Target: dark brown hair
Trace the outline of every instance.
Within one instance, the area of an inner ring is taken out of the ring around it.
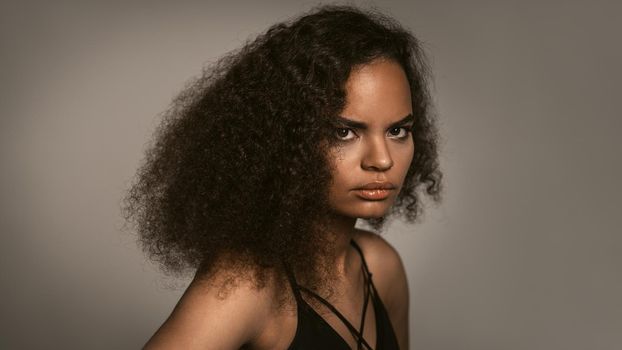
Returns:
[[[349,6],[321,6],[291,21],[274,25],[263,34],[213,64],[175,99],[159,127],[125,199],[124,215],[135,226],[144,251],[167,271],[175,273],[199,269],[207,278],[224,269],[234,276],[251,276],[259,288],[264,284],[267,271],[274,271],[283,278],[282,261],[291,266],[310,289],[324,290],[332,269],[322,261],[330,258],[329,242],[322,221],[328,213],[327,190],[331,180],[331,167],[326,158],[328,147],[334,144],[332,118],[345,107],[345,83],[353,68],[379,58],[393,59],[402,66],[410,84],[415,122],[412,130],[415,153],[400,194],[387,216],[398,214],[413,223],[422,210],[420,194],[426,194],[439,201],[441,175],[437,157],[437,136],[427,87],[428,69],[419,41],[392,19],[372,10],[365,11]],[[366,220],[374,229],[381,230],[387,217]]]

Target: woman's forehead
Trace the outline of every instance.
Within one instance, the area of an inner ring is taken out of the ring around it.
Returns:
[[[341,115],[349,119],[370,123],[375,120],[388,118],[394,121],[404,117],[412,112],[411,94],[408,80],[401,66],[393,60],[378,60],[354,69],[346,83],[346,105]]]

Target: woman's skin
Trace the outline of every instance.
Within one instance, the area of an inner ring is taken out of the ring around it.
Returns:
[[[412,113],[409,83],[400,65],[388,59],[378,59],[353,70],[346,84],[347,104],[339,117],[365,125],[358,128],[339,123],[335,133],[342,141],[331,155],[335,166],[329,200],[333,215],[328,218],[335,243],[338,276],[336,288],[340,293],[329,300],[356,328],[360,325],[363,301],[363,282],[361,258],[349,242],[353,238],[362,249],[375,285],[388,313],[401,349],[409,349],[408,325],[409,295],[405,271],[398,253],[380,236],[354,227],[357,218],[380,217],[388,211],[400,190],[414,153],[413,137],[408,130],[412,125],[412,118],[403,120]],[[251,282],[241,282],[224,298],[218,297],[218,293],[197,276],[189,286],[170,316],[144,347],[148,349],[287,349],[296,334],[297,320],[295,299],[286,308],[276,308],[275,299],[278,293],[270,282],[261,290],[254,289]],[[354,189],[372,182],[389,182],[396,186],[385,200],[366,200]],[[324,310],[317,310],[351,347],[356,349],[356,341],[341,321],[333,314]],[[370,345],[376,345],[376,323],[372,302],[367,309],[363,336]]]

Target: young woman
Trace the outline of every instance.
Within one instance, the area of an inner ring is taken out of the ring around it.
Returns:
[[[322,6],[292,21],[275,25],[247,45],[221,59],[178,96],[162,123],[126,199],[126,217],[136,225],[144,250],[167,270],[175,273],[194,272],[193,280],[168,319],[146,344],[145,349],[409,349],[408,321],[409,295],[404,265],[395,249],[376,233],[355,228],[356,219],[365,220],[375,231],[380,231],[390,215],[400,215],[412,223],[421,214],[421,193],[439,200],[441,174],[437,162],[437,137],[429,106],[426,65],[418,40],[394,21],[380,13],[344,6]]]

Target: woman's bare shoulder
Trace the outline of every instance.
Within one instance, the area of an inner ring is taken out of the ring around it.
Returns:
[[[239,348],[252,341],[261,334],[265,320],[269,315],[272,309],[274,297],[274,289],[269,281],[263,288],[258,288],[253,280],[245,278],[236,279],[234,283],[226,283],[231,281],[231,275],[224,272],[207,280],[199,276],[195,277],[182,296],[169,317],[146,344],[144,349],[182,349],[231,348]]]
[[[397,250],[381,236],[375,233],[357,228],[355,232],[354,239],[360,246],[373,278],[374,283],[383,300],[389,306],[395,303],[402,303],[407,296],[403,293],[408,293],[407,288],[407,278],[403,262]],[[395,290],[397,286],[401,290]]]
[[[396,249],[391,245],[382,237],[372,232],[362,230],[358,230],[354,238],[361,247],[370,271],[372,274],[372,279],[382,301],[385,306],[397,337],[401,348],[407,349],[409,345],[409,291],[406,273],[403,262]]]
[[[355,231],[354,239],[362,249],[366,260],[371,270],[371,266],[376,266],[382,270],[399,268],[402,263],[398,251],[383,237],[376,233],[356,228]]]

